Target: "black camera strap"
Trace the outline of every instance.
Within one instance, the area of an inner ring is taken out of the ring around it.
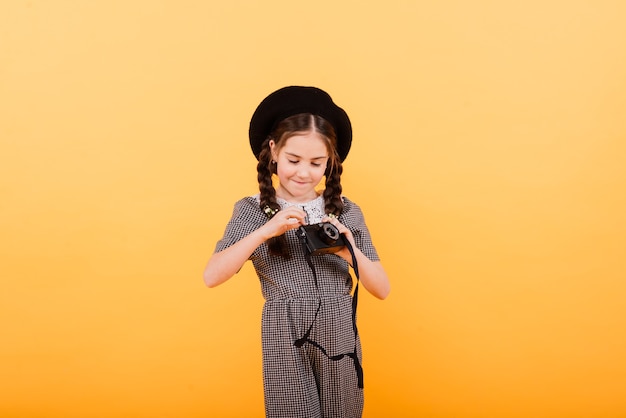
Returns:
[[[317,348],[328,358],[333,361],[337,361],[347,356],[352,358],[357,375],[358,383],[358,388],[363,388],[363,370],[358,357],[357,350],[357,345],[358,331],[356,321],[356,313],[358,301],[359,274],[357,260],[352,246],[348,239],[345,239],[347,247],[352,257],[352,265],[356,278],[356,284],[352,299],[352,322],[355,341],[354,351],[350,353],[340,354],[330,357],[325,348],[315,341],[309,338],[312,328],[316,321],[323,302],[320,297],[314,319],[304,335],[304,336],[295,341],[294,345],[299,348],[307,342]],[[315,267],[313,263],[310,251],[308,250],[306,233],[301,229],[297,235],[299,236],[303,249],[306,261],[312,271],[316,288],[319,292],[319,287]]]

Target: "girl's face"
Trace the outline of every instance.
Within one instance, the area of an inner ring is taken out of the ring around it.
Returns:
[[[326,142],[320,134],[314,131],[300,133],[287,138],[284,145],[278,150],[274,141],[270,141],[272,156],[277,165],[277,175],[280,183],[277,189],[277,196],[291,202],[298,202],[303,203],[315,199],[317,195],[315,188],[323,178],[328,160],[328,152]]]

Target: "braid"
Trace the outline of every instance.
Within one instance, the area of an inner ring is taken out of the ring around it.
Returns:
[[[271,162],[271,153],[269,145],[269,137],[262,143],[262,150],[259,155],[257,167],[257,177],[259,185],[260,195],[260,208],[267,214],[269,219],[274,216],[276,212],[280,211],[280,206],[276,199],[276,191],[273,185],[272,178],[275,163]],[[290,258],[286,239],[284,234],[277,237],[272,237],[267,242],[270,255],[278,255],[286,258]],[[272,211],[265,212],[267,207]]]
[[[323,194],[325,202],[325,209],[327,214],[332,214],[339,216],[343,210],[344,206],[343,201],[341,198],[342,188],[340,180],[343,169],[340,158],[336,158],[336,160],[332,163],[329,171],[326,176],[325,188]]]
[[[257,177],[259,185],[260,195],[260,206],[263,210],[267,205],[273,210],[279,211],[280,207],[276,201],[276,192],[273,186],[272,180],[271,161],[271,154],[269,146],[269,138],[264,141],[262,151],[260,152],[257,167]]]
[[[283,119],[261,145],[261,150],[258,157],[257,171],[260,194],[260,208],[271,219],[281,208],[277,201],[276,192],[273,183],[273,174],[276,174],[276,166],[272,159],[272,153],[269,141],[274,140],[276,149],[280,150],[287,140],[296,133],[311,132],[316,132],[325,142],[330,155],[327,164],[325,188],[323,193],[326,213],[338,216],[342,213],[344,206],[342,198],[342,188],[340,180],[343,169],[340,157],[337,152],[337,137],[333,126],[323,117],[309,113],[301,113]],[[284,234],[277,237],[270,238],[267,242],[270,255],[278,255],[286,258],[290,258],[289,250],[286,238]]]

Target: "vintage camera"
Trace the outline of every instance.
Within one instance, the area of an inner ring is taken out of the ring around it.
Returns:
[[[305,243],[310,254],[323,254],[334,253],[343,248],[346,244],[345,239],[343,236],[333,224],[326,222],[321,223],[306,225],[299,228],[301,238]]]

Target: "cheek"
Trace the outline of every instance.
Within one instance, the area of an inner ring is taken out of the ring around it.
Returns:
[[[282,164],[277,164],[276,170],[276,174],[280,177],[288,177],[292,175],[293,171],[290,165],[286,163]]]
[[[323,167],[316,168],[315,173],[316,174],[314,174],[316,178],[321,179],[325,174],[326,168],[325,166],[321,166]]]

